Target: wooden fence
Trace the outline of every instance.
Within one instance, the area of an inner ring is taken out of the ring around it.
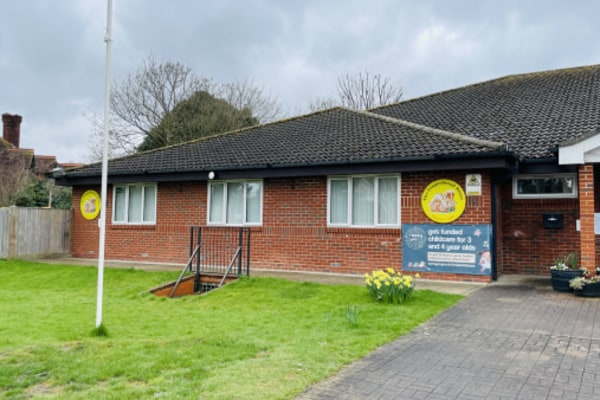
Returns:
[[[0,208],[0,258],[36,258],[52,256],[65,256],[70,254],[71,230],[71,210],[40,208],[7,207],[9,208]]]

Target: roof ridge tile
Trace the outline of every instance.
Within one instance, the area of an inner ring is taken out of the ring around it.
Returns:
[[[392,123],[429,133],[442,136],[456,140],[477,145],[488,147],[496,149],[501,147],[508,148],[506,143],[475,138],[457,133],[427,126],[392,117],[381,115],[361,110],[354,110],[344,107],[340,107],[348,111],[352,111]]]

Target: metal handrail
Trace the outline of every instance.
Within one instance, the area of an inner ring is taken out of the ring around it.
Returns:
[[[220,282],[218,287],[222,287],[223,284],[231,270],[236,260],[239,256],[241,252],[242,248],[241,246],[239,247],[238,247],[223,277]]]
[[[176,282],[172,288],[168,296],[170,298],[172,298],[183,278],[183,277],[189,268],[191,271],[191,265],[194,259],[198,253],[200,249],[200,245],[197,245],[194,249],[191,256],[190,257],[184,267],[181,273]]]

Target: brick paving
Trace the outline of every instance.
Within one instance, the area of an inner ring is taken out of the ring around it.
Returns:
[[[310,388],[299,396],[297,400],[338,399],[428,399],[437,400],[454,399],[469,400],[490,399],[494,400],[515,399],[572,399],[585,400],[600,399],[600,299],[581,298],[568,293],[553,292],[548,278],[536,278],[528,277],[515,282],[494,283],[472,293],[456,305],[397,340],[378,349],[366,357],[350,365],[331,378]]]

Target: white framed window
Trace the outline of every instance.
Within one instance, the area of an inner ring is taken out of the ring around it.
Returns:
[[[359,176],[328,177],[328,226],[381,227],[400,227],[400,175],[361,175]]]
[[[262,201],[263,183],[259,180],[252,180],[250,181],[210,181],[208,187],[208,212],[207,218],[209,224],[220,225],[232,225],[236,226],[251,225],[262,225]]]
[[[115,224],[156,224],[157,184],[146,184],[115,185],[113,189],[113,214],[112,222]]]
[[[524,175],[518,175],[513,177],[513,198],[520,199],[561,198],[576,198],[578,194],[577,183],[577,175],[574,173],[565,173],[563,174],[546,174]]]

